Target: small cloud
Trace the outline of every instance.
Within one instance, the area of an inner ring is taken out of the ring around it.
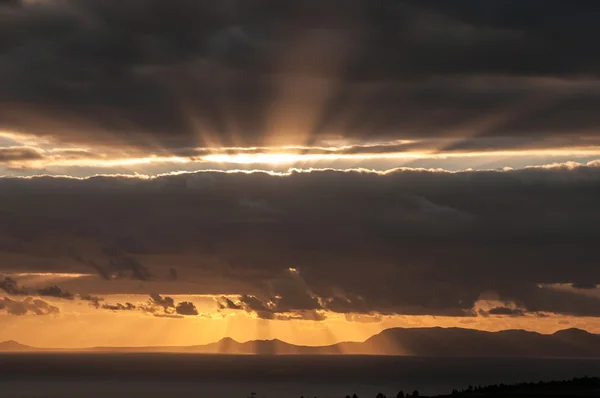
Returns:
[[[51,305],[43,300],[30,297],[28,297],[21,301],[10,299],[6,297],[4,299],[0,299],[0,310],[6,310],[7,313],[11,315],[24,315],[28,314],[43,315],[58,314],[59,311],[58,307]]]
[[[37,292],[38,295],[43,296],[59,298],[65,299],[72,300],[74,299],[74,295],[70,292],[66,290],[61,289],[58,285],[53,285],[44,288],[38,289]]]
[[[491,309],[487,312],[490,315],[513,316],[516,317],[526,315],[526,311],[522,309],[517,308],[501,307],[496,307]]]
[[[184,318],[184,316],[183,315],[173,314],[154,314],[155,317],[163,318],[180,319]]]
[[[95,307],[97,310],[100,306],[100,301],[104,301],[104,298],[101,297],[88,294],[82,294],[84,295],[79,295],[80,300],[84,301],[88,301],[90,306]]]
[[[324,312],[312,310],[306,311],[296,311],[280,314],[276,314],[275,319],[280,320],[296,320],[319,321],[323,321],[328,318]]]
[[[199,314],[194,304],[190,302],[184,301],[185,302],[180,302],[176,307],[176,313],[182,315],[184,315],[195,316]]]
[[[105,309],[113,311],[131,311],[136,309],[137,307],[133,304],[128,302],[124,304],[119,303],[113,304],[106,304],[102,305],[102,308]]]
[[[361,314],[348,313],[344,314],[344,316],[347,322],[369,323],[377,323],[381,322],[384,318],[380,315],[376,314],[371,315]]]
[[[193,303],[185,301],[176,304],[173,298],[168,296],[161,296],[156,293],[152,293],[147,303],[136,305],[129,303],[104,304],[99,308],[115,311],[140,311],[157,317],[170,318],[180,318],[183,316],[195,316],[200,314]]]
[[[241,303],[235,303],[230,299],[224,296],[219,300],[217,300],[217,305],[219,309],[241,310],[243,310],[244,309]]]
[[[4,280],[0,280],[0,289],[4,290],[7,293],[11,295],[26,295],[29,293],[24,289],[19,287],[17,282],[13,278],[7,277],[5,277]]]
[[[151,296],[150,305],[154,305],[164,307],[165,311],[169,308],[175,308],[175,303],[173,298],[171,297],[165,296],[164,298],[160,296],[161,295],[155,293],[151,293],[150,296]]]

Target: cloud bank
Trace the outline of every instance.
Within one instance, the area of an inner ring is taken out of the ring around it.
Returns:
[[[327,312],[346,314],[380,314],[477,316],[474,304],[488,292],[524,311],[508,315],[552,313],[583,316],[599,316],[600,300],[594,289],[600,283],[598,238],[600,179],[598,162],[586,165],[560,164],[523,170],[450,172],[402,169],[383,173],[327,170],[286,174],[201,172],[149,178],[106,176],[83,179],[44,177],[26,179],[10,178],[0,179],[3,204],[0,227],[0,255],[29,260],[56,272],[97,272],[100,278],[126,293],[135,293],[138,288],[127,280],[157,283],[164,292],[185,288],[188,293],[224,295],[218,306],[223,311],[245,311],[267,319],[323,319]],[[166,296],[151,296],[151,308],[183,315],[194,314],[194,308],[185,303],[177,304]],[[2,289],[18,295],[20,287],[5,279]],[[124,304],[118,308],[108,302],[101,307],[117,310],[129,308]],[[186,277],[172,278],[172,269]],[[496,309],[498,315],[508,311]]]

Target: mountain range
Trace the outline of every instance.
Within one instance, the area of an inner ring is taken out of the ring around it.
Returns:
[[[343,342],[326,346],[303,346],[290,344],[280,340],[256,340],[245,342],[239,342],[230,338],[224,338],[217,342],[204,345],[182,346],[128,347],[93,347],[74,350],[46,349],[23,345],[14,341],[0,342],[0,352],[61,352],[66,351],[89,352],[164,352],[210,354],[315,355],[347,354],[356,355],[400,355],[446,357],[600,357],[600,336],[580,329],[569,329],[558,331],[552,334],[543,334],[521,330],[510,330],[491,332],[457,328],[391,328],[383,331],[362,342]]]

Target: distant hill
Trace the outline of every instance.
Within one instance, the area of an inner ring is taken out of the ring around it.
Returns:
[[[22,352],[35,351],[38,349],[25,345],[24,345],[12,340],[8,340],[10,341],[0,342],[0,352]]]
[[[549,335],[521,330],[508,330],[496,332],[489,332],[457,328],[427,328],[411,329],[395,328],[386,330],[368,339],[364,344],[377,349],[383,347],[385,352],[403,355],[426,356],[443,356],[458,357],[462,356],[477,357],[600,357],[600,336],[577,329],[570,329],[557,332]]]
[[[230,338],[225,338],[217,342],[204,345],[152,347],[97,347],[79,350],[89,352],[169,352],[215,354],[306,355],[347,354],[358,355],[401,355],[443,357],[600,357],[600,335],[593,334],[577,329],[562,330],[549,335],[521,330],[508,330],[496,332],[490,332],[458,328],[395,328],[385,330],[363,342],[342,342],[337,344],[317,347],[294,345],[278,340],[256,340],[245,342],[239,342]],[[37,349],[12,342],[0,343],[0,351],[32,351]]]

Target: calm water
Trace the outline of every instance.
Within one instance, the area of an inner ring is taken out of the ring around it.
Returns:
[[[84,397],[88,398],[105,397],[177,397],[244,398],[254,391],[257,397],[274,398],[297,398],[301,397],[342,398],[347,394],[357,393],[361,397],[374,397],[379,392],[394,396],[399,390],[410,391],[417,389],[423,394],[449,393],[453,388],[462,388],[470,385],[565,379],[583,376],[600,376],[600,360],[580,359],[469,359],[356,356],[277,356],[269,357],[165,354],[0,354],[0,397]]]

